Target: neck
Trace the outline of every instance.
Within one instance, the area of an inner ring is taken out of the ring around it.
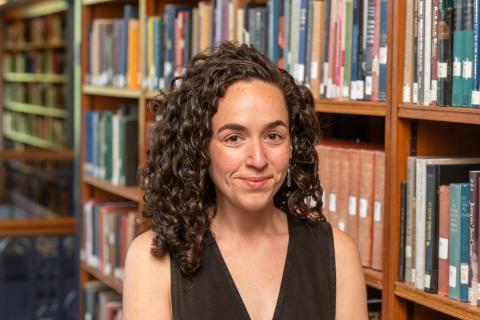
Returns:
[[[211,229],[217,236],[227,235],[232,236],[247,237],[283,233],[288,231],[287,219],[286,214],[272,204],[257,211],[252,211],[244,210],[226,202],[217,201],[216,210],[216,214],[212,222]]]

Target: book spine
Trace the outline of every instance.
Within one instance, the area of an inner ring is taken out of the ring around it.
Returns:
[[[360,155],[358,149],[349,149],[349,166],[350,164],[349,175],[350,173],[349,182],[348,211],[348,215],[347,232],[355,244],[358,246],[358,205],[360,177]]]
[[[480,176],[480,171],[470,171],[469,174],[470,196],[469,207],[469,264],[468,287],[468,299],[471,305],[477,305],[478,289],[478,224],[479,220],[478,215],[478,196],[479,192],[478,183]]]
[[[435,106],[437,105],[437,101],[438,71],[438,32],[439,10],[439,0],[433,0],[432,5],[432,46],[432,56],[431,61],[432,59],[431,68],[431,90],[430,94],[431,100],[431,105]]]
[[[406,229],[406,215],[407,193],[407,182],[402,180],[401,185],[401,200],[400,223],[400,249],[399,266],[398,277],[400,282],[406,282],[405,273],[405,263]]]
[[[353,0],[352,25],[352,55],[351,72],[350,95],[350,100],[356,100],[360,99],[358,91],[359,71],[359,66],[360,64],[359,59],[360,49],[359,51],[360,39],[360,24],[361,4],[360,0]]]
[[[448,296],[453,299],[460,300],[460,264],[461,234],[460,206],[461,204],[461,184],[450,184],[450,231],[449,254],[449,287]]]
[[[344,23],[345,27],[344,48],[344,65],[343,72],[342,95],[342,99],[348,100],[350,96],[351,87],[350,89],[352,66],[352,29],[353,7],[353,0],[346,0],[344,4]]]
[[[388,0],[382,0],[380,4],[380,31],[379,33],[380,37],[379,65],[379,72],[378,95],[378,101],[385,101],[387,93],[387,52],[388,48],[387,43],[388,7]]]
[[[324,25],[323,23],[324,29],[328,32],[323,32],[323,52],[322,56],[323,58],[321,61],[322,74],[320,90],[320,98],[326,98],[327,94],[329,74],[329,52],[330,48],[329,44],[330,38],[330,21],[331,17],[330,12],[331,4],[331,0],[324,0],[324,9],[323,13],[324,21]]]
[[[471,99],[473,88],[473,80],[472,76],[473,72],[474,48],[473,14],[473,10],[474,6],[473,1],[475,0],[463,0],[463,49],[462,72],[462,91],[461,106],[471,108]]]
[[[424,20],[424,34],[423,32],[424,40],[424,53],[423,60],[424,64],[423,75],[424,76],[423,83],[423,91],[424,89],[423,98],[423,105],[431,105],[431,84],[432,46],[432,0],[424,0],[424,5],[425,5],[423,14]]]
[[[416,178],[415,174],[416,170],[416,157],[409,156],[407,162],[407,193],[406,216],[406,236],[405,243],[406,241],[405,250],[405,278],[406,282],[413,285],[415,280],[415,267],[413,258],[413,254],[415,250],[414,244],[415,224],[415,206],[416,202],[415,197]]]
[[[360,150],[360,163],[361,167],[360,176],[359,205],[359,247],[361,262],[363,266],[370,267],[372,258],[372,239],[373,217],[373,196],[374,174],[374,167],[375,163],[373,151],[365,150]]]
[[[413,27],[414,25],[413,32],[413,42],[412,47],[413,45],[412,63],[413,67],[412,86],[412,103],[418,103],[419,84],[418,81],[419,76],[418,71],[419,62],[418,59],[418,47],[419,42],[418,40],[419,30],[419,26],[418,24],[419,20],[418,9],[419,5],[418,0],[414,0],[414,6],[413,21],[414,19]]]
[[[426,159],[417,159],[416,178],[416,235],[415,272],[416,274],[415,285],[417,289],[424,290],[425,284],[425,232],[426,210]]]
[[[449,282],[449,257],[450,221],[450,190],[448,185],[439,186],[439,222],[438,255],[439,259],[438,262],[438,293],[444,296],[448,296]]]
[[[474,45],[473,76],[472,74],[474,84],[473,85],[473,90],[471,98],[472,102],[472,107],[476,108],[480,108],[480,0],[474,0],[474,13],[473,24],[474,40],[473,47]]]
[[[413,41],[412,43],[413,35],[413,25],[414,21],[413,16],[414,11],[413,4],[414,0],[407,0],[406,5],[406,22],[405,45],[404,68],[403,88],[402,99],[403,103],[408,103],[412,102],[412,90],[411,75],[413,66],[411,62],[413,54]]]
[[[376,270],[383,271],[383,247],[384,249],[383,240],[384,218],[384,207],[385,185],[385,153],[379,151],[375,153],[375,164],[374,181],[373,188],[374,186],[373,218],[372,253],[372,258],[371,267]]]
[[[463,23],[462,0],[454,0],[453,30],[453,50],[452,83],[452,106],[462,106],[462,98],[461,100],[463,89],[462,72],[463,50],[463,33],[462,29]]]
[[[437,77],[438,81],[437,90],[437,104],[441,106],[449,106],[452,102],[452,49],[452,42],[453,12],[453,8],[447,0],[441,0],[441,4],[439,8],[439,17],[437,37],[438,37],[438,54]]]
[[[464,302],[468,302],[468,289],[469,267],[469,227],[470,223],[469,220],[469,209],[470,187],[468,183],[461,183],[460,214],[461,215],[460,222],[460,290],[460,300]]]
[[[425,83],[424,74],[424,60],[425,54],[424,29],[425,23],[424,19],[425,9],[425,0],[418,0],[417,12],[418,16],[417,21],[417,70],[418,94],[418,103],[422,106],[424,103]]]
[[[437,187],[438,183],[436,165],[427,165],[426,188],[426,208],[425,251],[425,291],[431,293],[437,293],[438,289],[438,250],[437,246],[438,232],[437,192]]]

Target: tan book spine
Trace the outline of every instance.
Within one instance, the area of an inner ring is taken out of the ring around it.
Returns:
[[[348,201],[349,189],[347,186],[349,185],[350,173],[349,153],[348,149],[341,148],[339,151],[340,166],[339,183],[340,187],[338,188],[337,201],[338,223],[338,227],[342,232],[347,232],[348,224]]]
[[[323,190],[322,201],[323,205],[322,210],[323,215],[329,220],[328,211],[328,205],[329,183],[329,149],[331,148],[323,145],[317,145],[316,147],[318,155],[319,160],[318,161],[318,169],[320,181]]]
[[[340,152],[338,147],[334,147],[329,149],[329,173],[330,177],[328,181],[329,186],[328,201],[327,199],[328,205],[327,209],[330,223],[334,226],[338,227],[338,221],[337,200],[339,187],[340,167]]]
[[[348,215],[347,232],[348,234],[354,242],[358,247],[358,207],[359,199],[360,177],[360,149],[349,149],[349,172],[348,195]]]
[[[317,99],[319,98],[320,90],[320,75],[321,47],[322,37],[318,36],[314,36],[312,39],[312,56],[311,69],[311,89],[313,96]],[[321,28],[323,25],[323,1],[313,1],[313,35],[321,35]]]
[[[378,270],[383,270],[383,252],[384,248],[383,243],[384,215],[385,179],[385,154],[382,150],[375,152],[375,168],[374,181],[373,226],[372,253],[372,259],[371,268]]]
[[[374,156],[374,151],[368,150],[360,150],[360,178],[359,201],[359,230],[358,234],[359,238],[359,248],[362,266],[371,267],[372,238],[373,218],[373,202]]]
[[[438,190],[439,194],[439,251],[438,274],[438,294],[445,296],[448,296],[449,282],[449,252],[448,245],[449,247],[450,217],[450,191],[448,185],[441,185]]]

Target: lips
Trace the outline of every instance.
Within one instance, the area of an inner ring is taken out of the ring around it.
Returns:
[[[267,184],[271,177],[245,177],[239,179],[250,188],[254,189],[258,189],[262,187]]]

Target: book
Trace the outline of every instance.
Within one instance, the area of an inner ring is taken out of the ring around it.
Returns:
[[[448,296],[449,288],[449,254],[450,232],[450,192],[449,185],[443,185],[439,187],[439,226],[438,249],[439,247],[438,255],[439,259],[438,264],[438,293],[444,296]]]
[[[407,182],[402,180],[401,185],[401,200],[400,223],[400,251],[399,264],[398,277],[399,281],[404,282],[406,281],[405,274],[405,256],[406,248],[405,250],[406,240],[406,217],[407,195]]]

